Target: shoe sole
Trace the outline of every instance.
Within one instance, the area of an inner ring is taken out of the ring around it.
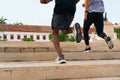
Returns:
[[[111,49],[115,46],[114,45],[110,37],[109,36],[109,41],[106,41],[107,45],[108,45],[109,49]]]
[[[90,50],[86,51],[83,52],[87,53],[90,53],[92,51]]]
[[[66,62],[66,60],[62,60],[60,61],[56,61],[56,63],[61,64],[65,64]]]
[[[81,28],[79,24],[80,23],[75,23],[76,34],[75,38],[77,43],[81,42],[82,38],[82,35]]]
[[[109,49],[112,49],[114,46],[113,42],[111,40],[107,42]]]

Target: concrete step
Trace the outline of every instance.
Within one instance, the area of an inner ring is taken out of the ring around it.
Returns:
[[[56,51],[54,47],[46,47],[48,46],[44,47],[28,47],[30,46],[26,47],[22,47],[14,46],[15,47],[9,46],[10,47],[7,46],[5,47],[0,47],[0,52],[51,52]],[[110,49],[106,46],[92,46],[92,50],[95,51],[105,51],[103,52],[107,51],[105,52],[109,51],[120,52],[120,48],[119,50],[120,47],[118,46],[116,46],[112,49]],[[83,46],[76,46],[74,47],[61,47],[62,51],[68,51],[66,52],[71,51],[71,52],[74,51],[83,51],[85,47]]]
[[[13,61],[52,61],[57,57],[57,53],[55,52],[39,52],[41,53],[36,52],[32,53],[34,52],[26,52],[28,53],[24,52],[23,53],[19,52],[10,52],[12,53],[8,52],[8,53],[1,52],[0,55],[0,62]],[[111,51],[106,52],[100,51],[96,52],[98,51],[93,51],[89,53],[82,52],[78,51],[74,52],[64,52],[63,54],[65,55],[65,59],[70,61],[85,60],[109,60],[116,59],[120,59],[120,52],[109,52]]]
[[[81,79],[61,79],[64,80],[120,80],[120,77],[105,77],[103,78],[93,78]]]
[[[120,60],[89,60],[87,61],[69,61],[65,64],[58,64],[51,61],[41,61],[37,62],[33,61],[25,62],[1,62],[0,65],[0,80],[68,80],[66,79],[71,80],[69,79],[76,80],[86,80],[84,79],[93,80],[102,80],[102,78],[108,77],[120,77]],[[100,79],[95,79],[95,78],[99,78]],[[109,78],[107,79],[110,80]],[[105,80],[104,78],[103,80]],[[112,78],[111,80],[113,80]]]
[[[55,49],[52,42],[18,42],[10,41],[12,42],[8,41],[0,41],[0,52],[48,52],[55,51]],[[113,49],[109,49],[105,42],[103,41],[99,41],[95,42],[91,42],[90,44],[93,51],[115,51],[119,52],[118,51],[120,52],[120,45],[117,44],[120,44],[120,41],[113,41],[114,45],[114,48]],[[73,42],[61,42],[60,45],[61,45],[61,49],[64,51],[83,51],[85,47],[85,46],[84,42],[79,43]]]

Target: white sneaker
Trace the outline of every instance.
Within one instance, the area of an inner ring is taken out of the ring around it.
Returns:
[[[74,28],[74,33],[77,44],[78,43],[82,40],[82,35],[81,28],[79,23],[75,23]]]
[[[60,56],[58,56],[55,61],[57,63],[62,64],[66,63],[66,60],[64,59],[64,55]]]

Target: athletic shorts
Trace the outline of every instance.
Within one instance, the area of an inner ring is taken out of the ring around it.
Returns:
[[[53,15],[52,22],[52,27],[53,31],[55,29],[61,30],[65,30],[69,28],[72,22],[74,17],[70,15]]]

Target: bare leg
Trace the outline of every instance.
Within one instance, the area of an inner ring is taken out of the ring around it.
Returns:
[[[60,57],[62,55],[62,51],[60,47],[60,43],[58,37],[59,30],[53,30],[53,34],[52,32],[53,37],[53,41],[54,47],[55,47],[58,54]]]

